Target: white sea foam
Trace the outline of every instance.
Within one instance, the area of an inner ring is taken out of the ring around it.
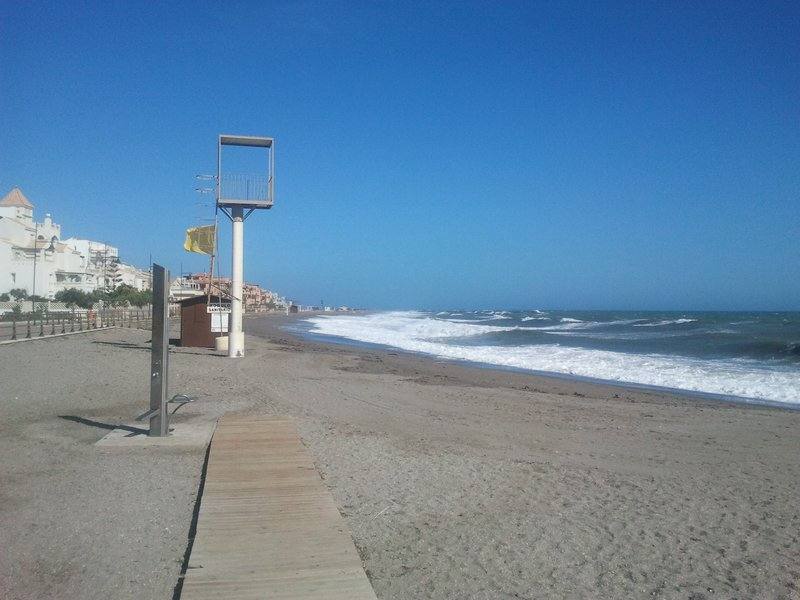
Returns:
[[[559,324],[550,325],[534,328],[538,331],[565,331],[585,330],[611,326],[617,326],[638,323],[641,319],[620,320],[612,321],[584,321],[576,319],[562,318]]]
[[[687,323],[696,322],[698,319],[684,318],[672,320],[664,320],[652,323],[644,323],[633,325],[639,327],[653,327],[670,325],[675,324],[683,324]]]
[[[530,316],[526,316],[520,320],[524,322],[542,320],[549,320],[549,317],[538,316],[534,317]]]
[[[637,340],[660,339],[683,336],[687,334],[681,333],[671,333],[654,330],[653,331],[619,332],[593,331],[585,329],[565,331],[553,330],[543,328],[538,330],[550,335],[585,338],[601,340]]]
[[[384,334],[392,335],[399,338],[412,336],[421,339],[437,339],[467,337],[489,333],[511,331],[517,327],[505,327],[481,324],[480,320],[452,319],[437,319],[429,317],[423,313],[413,312],[393,312],[391,313],[380,313],[364,316],[353,316],[352,321],[362,324],[361,328],[377,328],[383,330]],[[320,318],[323,323],[338,323],[336,316]],[[360,340],[357,337],[341,334],[344,337]],[[318,324],[317,319],[313,318],[309,322]],[[332,335],[341,335],[336,332]]]
[[[440,312],[435,315],[446,321],[458,323],[478,323],[484,321],[493,321],[510,319],[512,318],[507,311],[473,311],[474,317],[468,318],[454,318],[457,317],[463,317],[462,313],[454,313]]]
[[[447,339],[513,330],[517,328],[478,324],[462,323],[430,318],[422,313],[394,312],[357,316],[318,316],[308,319],[314,333],[341,337],[363,342],[392,346],[406,350],[425,353],[442,357],[531,370],[575,375],[601,379],[792,403],[800,403],[800,371],[783,367],[771,367],[755,360],[707,360],[665,355],[630,354],[603,350],[545,345],[512,346],[460,345]]]
[[[475,324],[480,323],[486,321],[491,321],[496,320],[490,316],[478,316],[468,319],[447,317],[442,319],[444,321],[456,323],[471,323]]]

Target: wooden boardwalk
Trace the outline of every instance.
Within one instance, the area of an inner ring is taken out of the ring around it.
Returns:
[[[234,415],[222,417],[213,437],[195,537],[181,595],[183,600],[216,599],[301,599],[355,600],[376,598],[364,571],[348,529],[330,493],[323,483],[291,419]]]

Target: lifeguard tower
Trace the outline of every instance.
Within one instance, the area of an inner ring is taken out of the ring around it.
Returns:
[[[244,357],[244,338],[242,326],[243,298],[243,246],[244,222],[256,209],[271,209],[274,201],[274,138],[233,135],[220,135],[218,141],[218,152],[216,201],[218,209],[228,216],[232,222],[231,316],[229,326],[229,338],[228,357]],[[265,172],[252,174],[230,173],[223,172],[223,148],[226,146],[250,147],[265,154]]]

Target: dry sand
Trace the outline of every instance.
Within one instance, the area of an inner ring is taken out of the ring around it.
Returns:
[[[248,356],[235,362],[201,350],[179,349],[172,355],[172,391],[199,394],[198,402],[177,413],[182,420],[208,420],[228,410],[294,415],[320,470],[346,518],[378,598],[800,598],[800,464],[800,412],[738,405],[470,367],[402,354],[301,341],[277,328],[281,318],[247,319]],[[0,417],[0,596],[11,598],[170,598],[181,569],[204,452],[129,449],[108,453],[91,445],[107,431],[100,425],[128,421],[147,404],[147,334],[132,330],[111,331],[0,347],[3,388]]]

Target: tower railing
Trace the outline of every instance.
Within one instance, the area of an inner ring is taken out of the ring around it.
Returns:
[[[272,177],[263,175],[239,173],[227,173],[220,176],[219,191],[220,203],[250,205],[255,203],[260,204],[272,204]]]

